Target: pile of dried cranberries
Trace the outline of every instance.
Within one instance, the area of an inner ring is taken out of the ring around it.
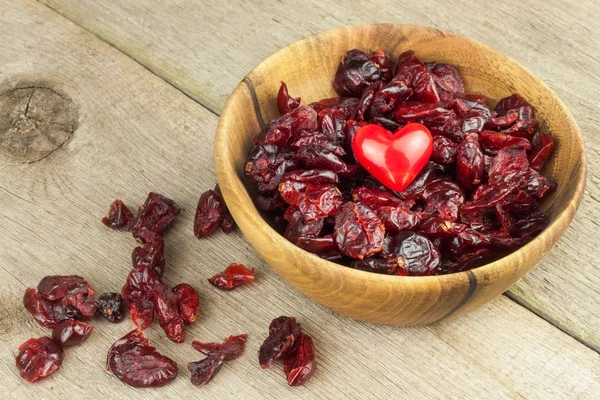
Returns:
[[[267,213],[275,228],[294,244],[323,258],[371,272],[402,275],[439,275],[468,270],[499,258],[531,240],[547,226],[547,219],[538,208],[539,201],[555,189],[555,184],[538,172],[555,149],[552,137],[542,132],[531,105],[517,94],[501,99],[493,109],[481,95],[464,93],[463,82],[456,68],[449,64],[422,63],[411,50],[401,54],[395,67],[389,56],[380,50],[371,54],[352,49],[343,57],[332,84],[339,96],[300,107],[300,98],[291,97],[283,81],[277,97],[277,105],[281,116],[269,122],[255,138],[245,166],[245,176],[258,192],[254,199],[256,206]],[[402,145],[401,136],[410,135],[430,141],[414,147],[414,140],[405,140],[407,148],[390,150],[391,144]]]

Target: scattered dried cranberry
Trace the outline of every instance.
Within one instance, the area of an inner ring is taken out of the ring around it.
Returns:
[[[101,315],[105,318],[112,323],[117,323],[123,320],[125,316],[125,305],[120,294],[116,293],[104,293],[99,297],[98,302],[97,314]]]
[[[198,203],[194,220],[194,233],[196,237],[201,238],[209,236],[223,221],[225,214],[224,202],[221,195],[214,190],[208,190],[201,195]]]
[[[316,369],[316,365],[312,340],[310,336],[304,333],[301,333],[296,341],[294,349],[287,354],[283,360],[283,364],[284,372],[287,377],[288,385],[291,386],[298,386],[303,384],[310,379]]]
[[[221,223],[221,228],[224,233],[227,234],[231,233],[235,228],[235,222],[224,200],[222,201],[224,212],[223,219]],[[219,186],[217,183],[214,190],[222,197],[222,194]]]
[[[225,361],[230,361],[239,357],[243,354],[248,335],[246,334],[235,336],[230,336],[221,343],[206,343],[195,341],[192,344],[193,348],[202,353],[209,356],[214,355],[222,355]]]
[[[382,72],[380,66],[375,62],[371,60],[367,54],[360,50],[355,49],[347,52],[339,66],[334,79],[333,86],[337,93],[341,96],[360,97],[363,91],[372,83],[380,80],[382,76]],[[389,64],[384,67],[389,69]]]
[[[139,207],[138,214],[132,229],[134,237],[137,239],[141,238],[140,234],[142,227],[157,233],[160,233],[167,228],[180,212],[181,208],[173,200],[169,199],[159,193],[150,192],[144,204]]]
[[[177,343],[182,343],[185,341],[184,328],[184,322],[179,313],[178,298],[176,294],[168,290],[167,286],[162,284],[155,287],[153,294],[153,302],[154,308],[159,324],[169,339]]]
[[[209,282],[214,286],[222,290],[229,291],[241,285],[252,283],[255,280],[254,269],[250,270],[243,265],[236,263],[232,263],[227,267],[225,271],[216,274],[209,279]]]
[[[165,251],[164,240],[161,234],[149,230],[143,227],[139,232],[139,236],[144,242],[143,246],[136,247],[132,252],[132,261],[133,267],[144,266],[153,269],[157,275],[162,276],[164,272],[165,264]]]
[[[177,304],[180,317],[183,319],[184,323],[189,325],[194,323],[197,319],[200,303],[198,294],[196,290],[188,284],[183,283],[174,287],[172,291],[177,297]]]
[[[52,333],[52,337],[54,341],[61,343],[63,347],[78,345],[84,342],[92,332],[93,326],[83,322],[72,319],[67,320],[62,322],[54,327]]]
[[[42,337],[36,339],[32,338],[23,343],[19,348],[19,353],[16,357],[16,366],[21,377],[29,382],[35,382],[50,375],[61,367],[64,356],[64,353],[61,344],[47,337]]]
[[[155,348],[150,346],[148,341],[139,330],[133,330],[114,343],[108,351],[107,360],[107,369],[122,381],[133,387],[160,387],[172,381],[177,375],[178,370],[175,362],[167,357],[157,352]]]
[[[74,275],[72,276],[48,276],[42,279],[39,284],[37,290],[30,288],[26,289],[24,297],[24,304],[26,308],[40,325],[51,328],[61,322],[70,318],[79,319],[88,319],[92,317],[96,311],[98,304],[93,288],[81,277]]]
[[[262,344],[259,351],[259,363],[263,369],[269,368],[274,362],[280,359],[294,348],[295,343],[301,333],[301,325],[297,323],[295,319],[291,317],[282,316],[273,320],[269,327],[269,335]]]
[[[222,366],[224,359],[223,355],[215,354],[217,355],[212,355],[200,361],[187,363],[187,366],[191,376],[191,381],[194,386],[202,386],[208,383],[218,372]]]
[[[152,324],[154,320],[154,306],[153,301],[154,297],[154,293],[158,285],[162,284],[160,277],[153,269],[143,265],[139,265],[130,272],[126,282],[122,289],[121,294],[122,299],[129,308],[130,316],[132,320],[138,329],[143,330]]]
[[[117,230],[130,231],[134,223],[135,218],[133,214],[124,204],[121,200],[115,200],[110,206],[109,211],[107,216],[102,218],[102,223],[107,226],[113,229]]]

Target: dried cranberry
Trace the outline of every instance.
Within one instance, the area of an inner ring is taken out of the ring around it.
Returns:
[[[139,207],[137,217],[133,229],[133,234],[135,238],[140,238],[140,232],[143,227],[153,232],[160,233],[168,227],[181,211],[180,207],[172,200],[158,193],[150,192],[144,204]]]
[[[249,152],[244,169],[246,178],[257,187],[258,191],[266,193],[275,190],[279,184],[281,178],[286,171],[297,167],[298,163],[291,151],[287,149],[282,149],[274,145],[267,144],[263,145],[257,145]]]
[[[447,220],[454,221],[458,218],[459,208],[464,202],[464,194],[462,190],[455,182],[447,180],[448,181],[439,181],[429,184],[422,193],[421,197],[426,203],[423,212],[433,216],[438,215]]]
[[[208,190],[202,194],[198,202],[194,222],[194,233],[197,238],[203,238],[209,236],[222,222],[225,214],[224,203],[221,195],[214,190]]]
[[[443,136],[435,136],[433,139],[433,151],[431,156],[431,160],[439,164],[450,164],[456,161],[457,148],[457,144],[452,140]]]
[[[360,97],[363,91],[372,83],[381,80],[381,70],[379,65],[372,61],[367,54],[360,50],[355,49],[347,52],[339,66],[334,79],[333,86],[337,93],[341,96]]]
[[[433,182],[445,179],[444,170],[442,166],[430,161],[425,166],[417,176],[406,189],[399,194],[401,198],[409,200],[417,198],[427,185]]]
[[[332,235],[326,235],[321,237],[309,237],[301,236],[294,242],[297,246],[322,258],[330,260],[336,260],[342,258],[336,246]]]
[[[167,285],[159,285],[155,287],[153,294],[153,302],[154,308],[159,324],[169,339],[177,343],[182,343],[185,341],[184,328],[184,322],[179,313],[178,298],[176,294],[168,290]]]
[[[19,353],[16,357],[16,366],[21,377],[27,381],[33,383],[50,375],[54,372],[60,369],[64,357],[64,353],[61,344],[47,337],[36,338],[38,339],[31,338],[18,347]]]
[[[224,361],[224,355],[212,355],[202,360],[195,362],[191,362],[187,364],[188,370],[190,372],[192,384],[196,386],[202,386],[208,383],[219,371]]]
[[[447,267],[447,273],[451,273],[464,271],[472,269],[480,266],[485,264],[490,258],[492,254],[489,250],[486,249],[476,250],[476,251],[463,254],[463,255]]]
[[[54,311],[55,307],[53,302],[42,297],[36,289],[31,288],[27,288],[23,299],[25,307],[28,311],[40,325],[50,328],[54,327],[59,321],[56,317]],[[76,309],[72,309],[73,316],[79,315]],[[61,319],[65,320],[71,316]]]
[[[383,259],[371,257],[366,259],[352,261],[349,267],[356,269],[364,271],[376,273],[389,275],[393,274],[397,271],[398,267],[397,261],[393,259]]]
[[[529,156],[530,165],[534,170],[539,171],[553,152],[555,147],[553,138],[549,135],[542,134],[538,132],[533,136],[532,141],[532,148],[531,153]]]
[[[131,230],[134,223],[135,218],[133,214],[124,204],[121,200],[115,200],[110,206],[109,211],[107,216],[102,218],[102,223],[107,226],[113,229],[126,231]]]
[[[448,64],[426,63],[427,68],[431,74],[441,101],[452,101],[457,96],[461,95],[464,91],[464,84],[458,72],[454,66]]]
[[[462,119],[462,132],[480,132],[484,127],[490,118],[491,112],[485,99],[476,95],[466,95],[461,98],[456,98],[456,107]]]
[[[122,321],[125,316],[125,310],[124,303],[120,294],[116,293],[104,293],[99,297],[98,302],[97,314],[101,315],[105,318],[110,322],[115,323]]]
[[[345,149],[339,144],[339,140],[331,137],[327,134],[321,132],[307,131],[300,131],[291,138],[287,145],[288,148],[295,151],[298,151],[306,146],[317,146],[338,156],[344,156],[346,153]]]
[[[373,209],[376,209],[383,206],[399,206],[402,202],[402,200],[388,190],[358,186],[352,192],[352,199],[354,202],[361,203]]]
[[[300,104],[301,98],[294,98],[289,95],[287,85],[282,81],[278,94],[277,99],[277,105],[280,115],[286,114],[292,110],[298,108]]]
[[[280,359],[294,348],[295,343],[301,333],[301,325],[297,323],[293,317],[282,316],[273,320],[269,327],[269,335],[262,344],[259,350],[259,363],[263,369],[269,368],[274,362]]]
[[[199,296],[196,290],[188,284],[182,283],[175,286],[171,291],[177,296],[177,304],[179,315],[185,323],[189,325],[194,323],[197,319],[200,303]]]
[[[372,61],[379,67],[381,75],[381,79],[384,83],[390,81],[393,77],[393,61],[382,49],[378,49],[376,52],[371,53],[369,57],[371,61]]]
[[[72,319],[67,320],[62,322],[54,327],[52,333],[52,337],[54,341],[61,343],[63,347],[78,345],[84,342],[92,332],[93,326],[83,322]]]
[[[510,232],[513,237],[522,238],[529,240],[537,235],[546,228],[548,224],[548,220],[544,214],[539,211],[535,211],[517,220],[512,222],[512,226]]]
[[[405,123],[417,121],[427,125],[430,124],[443,124],[448,121],[454,119],[456,116],[453,110],[445,108],[443,104],[439,103],[432,103],[409,101],[403,103],[395,109],[394,116],[395,120],[401,123]]]
[[[243,354],[248,335],[243,333],[242,335],[230,336],[221,343],[206,343],[195,341],[192,344],[193,348],[202,353],[209,356],[214,355],[222,355],[225,361],[230,361],[239,357]]]
[[[457,179],[461,186],[466,190],[471,190],[481,183],[483,178],[484,164],[483,154],[480,147],[477,134],[472,133],[468,135],[464,141],[459,144],[457,150],[456,173]]]
[[[267,195],[259,194],[255,197],[254,202],[257,207],[258,208],[265,211],[271,211],[276,210],[283,207],[286,203],[281,197],[278,191],[277,191]]]
[[[296,157],[306,168],[313,169],[326,169],[345,177],[354,175],[358,170],[357,165],[349,164],[337,155],[330,151],[318,146],[311,145],[303,147],[296,155]]]
[[[247,269],[244,265],[236,263],[232,263],[224,271],[214,275],[208,280],[212,285],[222,290],[228,291],[232,290],[241,285],[253,283],[255,277],[254,273],[255,269]]]
[[[518,137],[531,138],[539,129],[539,124],[538,120],[534,119],[528,119],[526,120],[519,120],[512,125],[511,127],[501,130],[501,132],[510,135]]]
[[[268,144],[280,147],[284,147],[292,135],[302,130],[315,130],[317,127],[317,113],[313,108],[307,106],[297,108],[268,123],[261,134],[254,138],[256,144]]]
[[[89,294],[93,296],[95,293],[93,289],[87,283],[82,277],[76,275],[66,276],[61,276],[56,275],[52,276],[46,276],[40,281],[37,288],[41,296],[49,300],[54,300],[61,299],[68,295],[72,291],[81,291]]]
[[[127,281],[123,287],[121,293],[122,298],[129,308],[130,316],[137,328],[141,330],[145,329],[152,324],[154,317],[154,307],[153,303],[154,293],[157,286],[162,284],[160,277],[153,269],[143,265],[139,265],[130,272],[128,276]]]
[[[136,247],[132,252],[132,261],[133,267],[144,266],[153,269],[157,275],[162,276],[164,272],[165,264],[165,254],[164,240],[161,234],[149,230],[145,228],[141,228],[139,234],[140,237],[144,242],[143,246]]]
[[[342,253],[353,258],[362,259],[381,251],[385,229],[381,220],[369,207],[359,203],[348,202],[342,208],[341,212],[336,218],[335,225],[334,238],[338,247]]]
[[[414,92],[413,96],[415,100],[419,101],[435,103],[440,101],[436,86],[433,79],[433,75],[415,55],[413,51],[410,50],[400,54],[396,68],[396,74],[395,78],[406,82]]]
[[[133,330],[114,343],[108,351],[107,360],[107,369],[122,381],[133,387],[162,387],[176,378],[178,371],[176,363],[172,360],[156,351],[154,347],[150,346],[148,341],[139,330]]]
[[[509,147],[529,150],[531,147],[530,141],[525,138],[521,138],[498,132],[486,130],[481,132],[479,141],[482,147],[483,151],[490,155],[496,155],[500,149]]]
[[[395,236],[384,250],[383,256],[387,259],[396,259],[398,264],[398,275],[418,276],[435,275],[441,262],[441,253],[428,238],[419,234],[411,232],[402,232]]]
[[[521,120],[528,119],[532,118],[533,114],[533,108],[524,98],[517,94],[512,95],[507,97],[500,100],[497,104],[494,110],[494,116],[506,116],[512,113],[516,113],[517,119]]]
[[[283,360],[283,367],[289,386],[298,386],[303,384],[308,381],[313,374],[316,368],[316,364],[312,339],[308,334],[301,333],[296,341],[294,349],[285,356]]]
[[[425,214],[418,212],[410,211],[414,203],[410,201],[406,201],[396,206],[386,206],[380,207],[374,211],[379,217],[383,223],[386,232],[394,234],[399,233],[400,231],[412,229],[418,225]]]

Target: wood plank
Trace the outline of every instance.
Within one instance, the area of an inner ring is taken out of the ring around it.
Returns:
[[[22,83],[32,89],[22,113],[29,117],[39,112],[35,92],[48,87],[63,97],[70,96],[80,118],[70,140],[38,162],[22,163],[0,154],[0,261],[0,371],[3,393],[10,398],[146,398],[291,398],[457,398],[589,398],[600,391],[600,355],[503,296],[466,317],[429,327],[402,329],[360,323],[334,314],[302,297],[265,265],[238,233],[228,236],[221,233],[200,242],[191,233],[193,210],[200,191],[214,184],[211,149],[216,117],[129,58],[36,2],[1,0],[0,35],[5,39],[0,45],[0,94]],[[156,325],[146,331],[153,345],[179,363],[181,377],[163,389],[141,390],[125,386],[103,368],[107,347],[133,327],[129,320],[118,325],[95,319],[95,331],[84,345],[67,350],[62,370],[44,381],[29,385],[19,378],[13,361],[18,345],[30,337],[48,334],[48,330],[37,325],[21,305],[24,287],[33,286],[46,274],[81,274],[100,292],[118,290],[130,268],[129,254],[135,243],[127,233],[114,233],[98,222],[113,197],[123,198],[131,205],[140,204],[149,189],[174,197],[184,209],[167,238],[167,283],[189,282],[200,290],[203,310],[198,323],[187,329],[188,342],[179,346],[170,342]],[[306,387],[288,389],[279,366],[262,372],[255,355],[271,319],[282,314],[294,315],[313,336],[317,347],[318,371]],[[240,359],[227,364],[209,385],[199,390],[190,384],[184,363],[202,358],[188,345],[192,339],[217,340],[242,332],[250,334],[247,353]],[[258,268],[257,283],[230,293],[218,292],[204,280],[233,260]]]
[[[599,2],[585,0],[570,8],[558,0],[546,0],[542,6],[535,0],[499,2],[475,2],[422,0],[418,7],[383,1],[343,1],[330,0],[297,2],[245,1],[230,1],[225,4],[206,2],[201,6],[194,2],[178,1],[167,7],[158,7],[150,1],[115,1],[109,6],[92,0],[40,0],[46,4],[126,53],[210,109],[218,113],[231,91],[252,67],[276,50],[301,38],[319,31],[351,24],[382,22],[421,24],[457,32],[489,45],[516,59],[555,89],[571,110],[579,124],[588,148],[588,188],[577,217],[554,250],[531,272],[508,292],[509,296],[596,350],[600,352],[600,255],[589,250],[600,246],[600,237],[596,233],[600,216],[600,188],[600,137],[596,135],[600,121],[597,112],[600,105],[597,94],[600,90],[600,64],[597,51],[600,46],[600,27],[594,20],[600,12]]]

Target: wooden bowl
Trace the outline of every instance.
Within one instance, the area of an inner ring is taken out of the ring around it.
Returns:
[[[313,300],[339,313],[368,322],[398,325],[416,325],[427,324],[463,314],[483,304],[506,290],[539,262],[542,256],[549,251],[572,220],[583,195],[586,172],[584,145],[578,128],[572,116],[557,95],[529,71],[499,52],[461,36],[425,27],[387,24],[375,24],[340,28],[308,37],[280,50],[261,63],[237,86],[222,111],[215,139],[215,162],[217,177],[226,203],[244,235],[266,262],[297,289]],[[268,225],[253,204],[243,173],[246,157],[252,145],[252,138],[266,122],[277,116],[276,97],[281,80],[285,81],[293,96],[301,96],[304,105],[335,94],[331,80],[344,53],[354,47],[370,52],[380,48],[394,57],[411,48],[422,61],[436,61],[457,66],[466,84],[466,91],[484,95],[492,103],[517,91],[537,109],[537,115],[545,129],[551,133],[557,142],[556,151],[542,172],[557,182],[559,188],[540,206],[550,218],[550,225],[530,243],[499,260],[470,271],[441,276],[421,277],[386,276],[357,270],[324,260],[293,245]]]

